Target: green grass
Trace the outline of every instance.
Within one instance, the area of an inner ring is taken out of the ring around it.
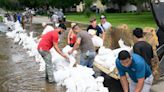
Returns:
[[[4,21],[3,20],[2,16],[0,16],[0,22]]]
[[[156,24],[154,20],[153,16],[151,12],[145,12],[143,13],[139,15],[138,15],[135,13],[107,13],[105,14],[107,18],[107,19],[113,26],[117,26],[123,24],[127,24],[130,28],[141,27],[141,28],[148,27],[152,27],[156,28]],[[82,13],[73,13],[71,14],[66,14],[67,20],[79,22],[85,23],[89,24],[89,18],[87,17]],[[98,22],[98,24],[100,20],[99,19],[100,15],[92,14],[92,16],[96,16]]]

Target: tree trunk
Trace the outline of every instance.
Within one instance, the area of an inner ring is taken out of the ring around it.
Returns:
[[[137,14],[141,14],[142,10],[142,4],[137,4]]]
[[[122,7],[123,6],[119,5],[119,13],[123,12],[122,11]]]

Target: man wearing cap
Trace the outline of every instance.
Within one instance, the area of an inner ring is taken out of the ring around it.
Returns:
[[[51,19],[51,23],[52,22],[54,27],[56,27],[56,25],[58,22],[58,18],[59,18],[57,14],[57,12],[56,12],[52,15]]]
[[[143,35],[143,30],[141,28],[137,28],[133,30],[133,32],[135,43],[133,47],[133,52],[138,54],[143,57],[146,62],[150,67],[152,70],[151,59],[152,59],[154,55],[153,54],[153,49],[151,45],[147,42],[144,40]]]
[[[53,65],[51,59],[52,57],[50,51],[50,50],[53,46],[57,52],[62,56],[67,59],[68,59],[67,55],[66,55],[63,53],[61,51],[58,46],[58,34],[63,32],[64,30],[64,28],[60,26],[57,28],[56,28],[52,31],[48,32],[42,36],[42,39],[40,41],[38,45],[38,50],[40,54],[43,58],[45,62],[46,65],[45,70],[46,75],[46,79],[48,79],[48,82],[53,83],[54,81],[53,69]]]
[[[44,27],[44,29],[42,33],[42,35],[43,35],[50,31],[53,31],[55,29],[53,27],[49,25],[44,22],[42,23],[42,27]]]
[[[76,35],[73,31],[72,28],[77,24],[75,23],[71,23],[71,29],[69,31],[67,39],[68,43],[71,47],[73,47],[76,41]]]
[[[96,31],[96,35],[99,36],[101,35],[99,34],[102,34],[102,38],[104,42],[105,36],[104,30],[101,29],[97,24],[96,17],[95,19],[94,17],[90,19],[91,26],[90,24],[87,29],[88,32],[91,28],[92,29]]]
[[[117,59],[116,60],[116,66],[119,72],[121,84],[123,88],[124,92],[150,92],[150,89],[152,85],[153,79],[153,77],[152,72],[150,68],[143,58],[140,55],[133,53],[131,56],[128,51],[123,50],[123,51],[120,52]],[[130,82],[129,83],[126,75],[127,72],[130,78]]]
[[[95,58],[96,53],[95,53],[93,44],[91,39],[91,35],[89,35],[87,31],[82,31],[76,23],[74,26],[72,26],[73,33],[74,31],[77,35],[77,39],[75,44],[72,50],[68,52],[70,53],[68,54],[70,54],[79,47],[80,47],[81,52],[80,57],[80,65],[86,66],[90,68],[94,67],[93,66],[94,56]]]
[[[101,22],[100,20],[101,23],[99,25],[102,30],[104,30],[104,32],[109,31],[111,29],[112,25],[108,22],[107,21],[105,16],[103,15],[102,14],[100,18]]]

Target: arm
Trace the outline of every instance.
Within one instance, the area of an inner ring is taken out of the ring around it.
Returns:
[[[136,86],[134,90],[134,92],[141,92],[144,85],[144,80],[145,80],[145,72],[146,72],[146,66],[145,66],[146,64],[145,64],[145,60],[141,56],[138,56],[136,60],[140,60],[138,61],[139,63],[138,64],[136,64],[136,77],[138,81]],[[140,62],[139,62],[140,61]]]
[[[129,89],[128,82],[126,75],[120,77],[121,84],[123,88],[124,92],[128,92]]]
[[[105,41],[105,37],[106,33],[107,32],[103,31],[102,36],[103,41]]]
[[[73,51],[77,49],[79,46],[81,42],[81,38],[78,38],[76,41],[76,42],[73,48],[70,52],[70,54],[74,52]]]
[[[67,40],[68,42],[69,45],[70,43],[70,38],[72,31],[71,29],[68,34]]]
[[[139,80],[138,78],[138,82],[135,88],[135,91],[133,92],[141,92],[142,89],[144,85],[144,82],[145,78],[140,78]]]

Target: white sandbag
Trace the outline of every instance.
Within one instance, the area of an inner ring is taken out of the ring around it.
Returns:
[[[93,36],[96,35],[96,30],[92,29],[89,29],[88,31],[88,35],[89,34]]]
[[[103,39],[95,35],[92,37],[93,46],[94,45],[95,47],[99,47],[103,46]]]

